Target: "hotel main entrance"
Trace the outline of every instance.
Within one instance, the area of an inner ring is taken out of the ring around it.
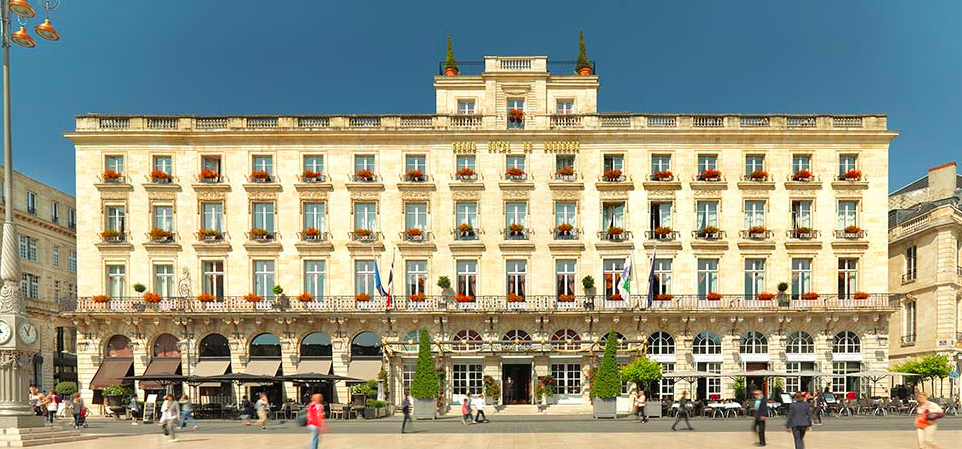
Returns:
[[[521,404],[531,404],[531,391],[532,379],[531,377],[532,367],[531,363],[522,363],[510,364],[504,363],[502,367],[502,404],[506,405]]]

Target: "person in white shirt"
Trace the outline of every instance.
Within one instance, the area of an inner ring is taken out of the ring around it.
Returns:
[[[168,442],[176,442],[176,428],[178,428],[180,411],[179,403],[175,401],[173,395],[169,394],[165,396],[165,400],[161,407],[161,412],[160,425],[164,426],[166,434],[170,436]]]
[[[488,421],[484,412],[485,402],[484,394],[482,391],[474,401],[474,407],[477,412],[475,418],[475,423],[488,422]]]

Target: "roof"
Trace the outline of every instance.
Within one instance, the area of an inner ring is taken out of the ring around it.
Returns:
[[[918,190],[923,189],[928,187],[928,174],[914,181],[891,193],[890,195],[896,195]],[[962,189],[962,174],[957,174],[956,177],[957,180],[956,185],[957,189]]]

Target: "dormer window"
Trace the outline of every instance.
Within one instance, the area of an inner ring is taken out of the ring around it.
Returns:
[[[475,100],[458,100],[458,114],[463,115],[471,115],[475,114]]]
[[[556,114],[560,115],[574,114],[573,107],[574,103],[573,100],[565,99],[567,100],[558,100],[556,104]]]

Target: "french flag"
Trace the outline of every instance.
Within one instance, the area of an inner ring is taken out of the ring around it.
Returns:
[[[393,281],[394,262],[396,253],[392,251],[392,258],[387,285],[387,290],[382,283],[377,263],[375,261],[375,279],[377,292],[386,298],[386,307],[391,308],[392,299]]]

